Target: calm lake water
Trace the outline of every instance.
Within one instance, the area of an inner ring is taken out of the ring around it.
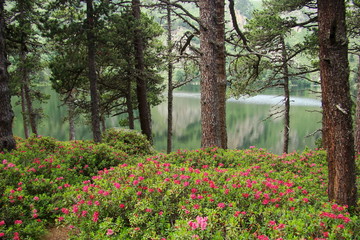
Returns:
[[[283,117],[266,119],[271,113],[278,111],[274,105],[280,105],[282,98],[275,93],[271,93],[267,95],[260,95],[248,98],[243,97],[238,99],[229,99],[227,103],[227,124],[229,148],[235,149],[243,149],[252,146],[265,148],[274,153],[281,153],[283,142]],[[177,92],[174,96],[174,114],[173,118],[174,122],[173,144],[174,150],[179,149],[193,149],[200,148],[201,131],[200,126],[200,93]],[[295,96],[291,98],[290,141],[290,146],[289,151],[302,150],[306,147],[315,148],[315,140],[320,137],[319,133],[310,137],[306,137],[321,127],[321,114],[317,112],[320,110],[321,103],[318,99],[300,94],[304,96]],[[46,116],[40,124],[39,130],[39,134],[46,136],[51,136],[60,140],[67,140],[69,126],[65,119],[67,114],[66,107],[62,106],[56,93],[48,87],[43,90],[52,96],[46,105],[45,103],[42,107]],[[155,148],[159,151],[166,152],[167,122],[167,102],[165,101],[152,109],[154,142]],[[86,119],[79,119],[77,122],[76,139],[91,139],[92,135],[90,126],[85,124]],[[24,137],[20,105],[15,107],[14,135]],[[106,120],[107,128],[114,127],[119,127],[119,117],[113,117]]]

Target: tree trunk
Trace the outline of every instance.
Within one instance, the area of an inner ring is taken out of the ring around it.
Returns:
[[[226,71],[226,66],[225,43],[225,4],[224,0],[216,0],[216,47],[217,55],[216,59],[217,69],[217,76],[219,96],[219,117],[221,144],[221,148],[226,149],[227,147],[227,138],[226,115],[226,90],[227,86]]]
[[[172,150],[172,145],[173,123],[173,72],[173,67],[171,55],[172,55],[172,36],[171,9],[170,0],[167,4],[167,43],[168,53],[167,51],[168,59],[168,120],[167,145],[167,153],[170,153]]]
[[[9,76],[7,70],[8,65],[10,64],[7,59],[6,55],[5,40],[4,29],[5,31],[4,10],[4,0],[0,0],[0,151],[8,150],[9,151],[16,148],[16,143],[12,131],[12,124],[14,116],[12,109],[11,102],[11,98],[9,86]]]
[[[126,102],[127,107],[128,119],[128,125],[129,129],[134,129],[134,113],[132,99],[131,79],[128,79],[127,84]]]
[[[103,133],[106,131],[106,121],[104,116],[101,116],[101,129]]]
[[[142,37],[141,30],[138,23],[134,31],[134,41],[135,57],[136,79],[137,86],[136,88],[138,103],[140,122],[142,133],[146,135],[148,140],[152,143],[151,117],[151,113],[147,98],[147,84],[145,78],[144,53],[144,45]],[[132,10],[135,20],[139,22],[141,18],[140,4],[140,0],[132,0]]]
[[[27,114],[26,105],[25,90],[23,86],[21,86],[21,105],[22,111],[23,123],[24,131],[24,135],[26,139],[29,138],[28,120]]]
[[[289,75],[287,59],[288,58],[287,53],[285,42],[283,37],[281,37],[282,56],[283,70],[283,77],[284,83],[283,81],[284,95],[284,107],[285,105],[284,114],[284,138],[283,151],[284,153],[288,153],[289,141],[290,119],[290,101],[289,80]]]
[[[212,40],[217,33],[216,20],[215,18],[216,14],[216,0],[199,0],[198,2],[200,10],[200,44],[201,56],[200,61],[201,83],[201,121],[202,133],[201,146],[206,147],[221,146],[219,103],[219,94],[217,76],[217,57],[216,40]]]
[[[31,95],[31,91],[29,85],[29,78],[27,69],[26,50],[25,39],[26,38],[22,37],[21,49],[20,56],[22,68],[21,66],[22,86],[22,88],[24,91],[25,100],[26,104],[26,114],[27,118],[29,121],[32,132],[36,137],[38,134],[37,129],[36,118],[36,114],[33,108],[32,100]]]
[[[87,0],[87,33],[88,55],[88,76],[90,83],[91,110],[91,120],[92,124],[93,138],[95,142],[100,142],[101,140],[100,122],[99,111],[99,96],[97,84],[96,66],[96,62],[95,57],[96,57],[95,48],[94,19],[93,0]]]
[[[330,201],[334,201],[341,205],[355,206],[357,197],[355,169],[354,146],[354,142],[352,128],[351,103],[349,88],[349,70],[347,54],[347,41],[345,17],[345,5],[344,0],[318,0],[319,27],[320,63],[320,69],[322,92],[323,124],[323,138],[327,152],[328,168],[329,173],[328,194]]]
[[[73,98],[71,97],[69,97],[69,100],[67,104],[68,108],[68,112],[69,130],[69,141],[74,140],[76,139],[75,122],[75,110],[73,102]]]
[[[360,54],[359,56],[358,71],[357,88],[357,92],[356,109],[356,124],[355,141],[355,145],[356,153],[359,154],[360,154]]]
[[[21,33],[20,44],[20,59],[21,69],[20,67],[22,83],[22,88],[24,91],[25,100],[26,104],[26,111],[27,119],[29,122],[32,132],[36,137],[38,134],[37,129],[36,118],[36,114],[33,108],[31,93],[29,79],[29,75],[27,57],[27,47],[26,43],[28,39],[25,27],[27,22],[26,21],[26,16],[25,18],[26,10],[26,6],[22,3],[24,2],[20,2],[20,14],[19,18],[20,26],[23,26],[20,35]]]

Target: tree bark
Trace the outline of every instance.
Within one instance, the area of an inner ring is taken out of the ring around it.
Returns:
[[[26,42],[28,39],[27,34],[25,29],[24,29],[26,25],[27,24],[25,15],[26,11],[26,5],[23,4],[23,2],[20,2],[20,14],[19,18],[20,26],[22,26],[20,38],[20,59],[21,69],[20,67],[22,83],[22,88],[24,91],[25,100],[26,104],[26,117],[29,122],[32,132],[36,137],[38,134],[37,129],[36,118],[36,114],[33,107],[29,79],[29,75],[27,57],[27,47]]]
[[[355,140],[355,149],[357,154],[360,154],[360,54],[359,56],[358,71],[357,87],[357,91],[356,110],[356,117],[355,122],[356,120]]]
[[[134,113],[132,99],[131,79],[128,79],[127,82],[127,89],[126,98],[126,102],[128,117],[128,125],[129,129],[134,129]]]
[[[217,34],[216,19],[216,0],[199,0],[198,3],[200,10],[200,44],[201,56],[200,61],[201,83],[201,122],[202,132],[201,147],[211,147],[215,146],[220,147],[221,143],[219,104],[219,94],[217,76],[217,67],[218,65],[216,60],[217,54],[216,40],[213,40]]]
[[[92,124],[93,138],[95,142],[100,142],[101,138],[99,106],[99,96],[97,84],[96,66],[96,62],[95,58],[96,56],[94,26],[95,25],[93,4],[93,0],[87,0],[87,11],[86,9],[87,17],[87,34],[88,56],[88,76],[90,84],[91,109],[91,120]]]
[[[32,100],[31,95],[31,91],[29,86],[29,82],[28,78],[29,78],[27,69],[26,54],[26,47],[24,42],[25,40],[26,39],[22,38],[21,49],[20,57],[22,66],[21,69],[22,77],[22,89],[24,92],[25,101],[26,105],[26,117],[30,124],[31,129],[32,133],[36,136],[38,135],[37,129],[36,118],[36,114],[33,108]]]
[[[167,6],[167,46],[168,50],[167,54],[168,58],[168,120],[167,145],[167,153],[170,153],[172,150],[172,146],[173,124],[173,73],[173,66],[171,57],[172,53],[172,29],[171,8],[170,1],[168,1]]]
[[[75,140],[76,138],[75,125],[74,112],[74,108],[72,103],[68,103],[68,110],[69,126],[69,140],[72,141],[70,140]]]
[[[147,96],[147,84],[145,78],[144,53],[144,43],[142,38],[141,29],[137,26],[134,31],[134,41],[135,57],[136,79],[137,86],[136,88],[138,103],[140,122],[142,133],[147,136],[147,138],[152,144],[151,116],[150,107],[148,103]],[[140,4],[140,0],[132,0],[132,12],[135,20],[139,22],[141,18]]]
[[[283,37],[282,36],[280,40],[281,41],[282,53],[283,71],[283,75],[284,103],[284,108],[285,106],[284,113],[284,138],[283,151],[284,153],[288,153],[289,142],[290,120],[290,101],[289,80],[289,73],[287,59],[288,58],[287,53],[285,42]]]
[[[224,0],[216,0],[216,49],[217,55],[216,59],[217,69],[217,76],[219,96],[219,101],[218,105],[219,109],[219,120],[220,128],[221,148],[226,149],[227,147],[227,138],[226,115],[226,90],[227,86],[226,71],[226,66],[225,43],[225,4]]]
[[[341,205],[355,206],[357,195],[355,170],[354,143],[352,128],[351,106],[351,102],[349,90],[349,70],[347,54],[348,50],[347,45],[347,41],[345,17],[345,5],[344,0],[318,0],[319,28],[319,39],[320,51],[319,55],[320,61],[320,69],[322,92],[323,124],[323,140],[327,151],[328,169],[329,173],[328,194],[330,201],[334,201]]]
[[[24,131],[24,135],[26,139],[29,138],[28,120],[27,114],[26,105],[25,90],[23,86],[21,86],[21,105],[22,111],[23,123]]]
[[[14,137],[13,138],[12,125],[14,115],[11,104],[11,98],[9,86],[9,77],[8,73],[7,68],[10,63],[8,61],[6,55],[5,38],[4,29],[5,31],[4,8],[4,0],[0,0],[0,151],[8,150],[8,151],[12,150],[16,148],[16,143]]]
[[[74,99],[71,93],[67,100],[68,112],[69,130],[69,141],[74,140],[76,139],[75,122],[75,112]]]

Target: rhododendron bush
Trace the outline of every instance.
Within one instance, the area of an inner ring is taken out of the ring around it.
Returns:
[[[346,206],[341,206],[327,201],[327,171],[325,153],[321,151],[307,151],[301,154],[295,153],[278,156],[256,148],[245,150],[224,150],[213,148],[190,151],[178,151],[167,155],[163,154],[148,156],[138,156],[133,152],[123,152],[124,148],[116,148],[115,138],[111,138],[111,145],[74,142],[56,143],[51,150],[39,149],[30,153],[24,149],[27,143],[12,153],[3,154],[1,167],[1,193],[0,234],[10,239],[38,239],[51,224],[64,227],[69,230],[69,239],[360,239],[360,220],[356,213],[350,215]],[[104,167],[95,173],[86,169],[95,167],[94,162]],[[80,158],[82,150],[87,157]]]

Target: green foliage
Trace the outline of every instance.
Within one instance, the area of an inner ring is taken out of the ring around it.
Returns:
[[[136,165],[125,164],[94,177],[92,182],[84,182],[81,190],[73,190],[77,197],[59,218],[64,226],[72,226],[71,239],[87,239],[89,231],[92,237],[131,239],[276,239],[313,239],[330,237],[330,239],[346,239],[359,236],[357,232],[359,219],[357,215],[349,216],[346,207],[326,202],[326,162],[324,152],[307,151],[302,154],[295,153],[279,156],[272,155],[263,150],[255,149],[240,151],[227,151],[209,148],[195,151],[181,151],[168,155],[159,155],[144,159],[139,158]]]
[[[149,157],[128,157],[121,149],[129,149],[120,146],[133,144],[139,155],[150,153],[149,145],[141,146],[146,142],[142,135],[133,132],[119,131],[112,129],[104,137],[104,143],[97,144],[82,141],[58,142],[51,138],[36,138],[18,141],[19,149],[11,153],[2,153],[0,165],[0,236],[6,239],[40,239],[49,225],[58,224],[70,229],[70,239],[191,239],[195,238],[206,239],[313,239],[317,238],[348,239],[359,237],[359,219],[357,215],[348,215],[346,207],[327,202],[326,191],[326,160],[324,151],[309,151],[278,156],[256,148],[238,151],[210,148],[191,151],[178,151],[168,155],[160,154]]]
[[[150,143],[145,136],[133,130],[123,129],[117,129],[113,128],[107,130],[102,137],[102,141],[110,146],[114,147],[114,149],[123,151],[131,155],[148,155],[154,153]]]

